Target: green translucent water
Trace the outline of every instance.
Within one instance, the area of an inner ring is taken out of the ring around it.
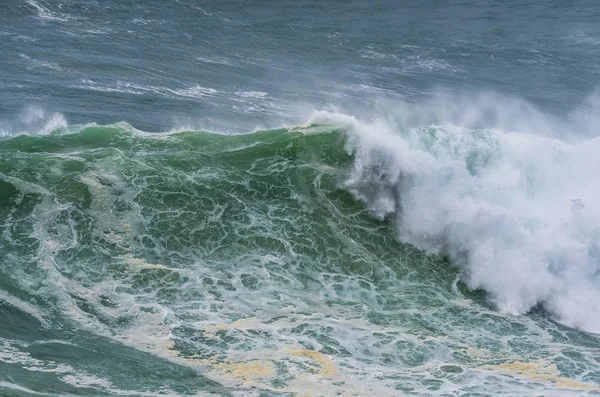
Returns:
[[[342,396],[454,395],[491,396],[502,390],[509,395],[598,395],[600,343],[596,337],[555,324],[541,311],[518,317],[498,313],[487,302],[484,291],[470,291],[460,280],[460,272],[441,257],[428,255],[398,241],[394,219],[379,219],[344,188],[355,159],[343,127],[320,125],[228,136],[199,132],[147,134],[120,123],[112,126],[90,126],[45,136],[19,136],[0,140],[0,394],[9,396],[50,395],[100,396],[105,395]]]

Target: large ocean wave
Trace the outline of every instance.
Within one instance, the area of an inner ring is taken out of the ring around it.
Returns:
[[[363,202],[380,218],[394,216],[399,240],[431,253],[446,255],[452,264],[463,269],[463,278],[472,289],[486,289],[491,301],[500,311],[513,314],[524,314],[541,306],[561,323],[592,332],[600,332],[600,324],[594,315],[600,301],[600,289],[598,285],[599,259],[600,189],[596,183],[599,164],[595,157],[600,147],[600,139],[590,139],[575,143],[567,143],[554,138],[519,132],[462,127],[450,124],[409,127],[390,118],[371,122],[338,113],[316,112],[306,125],[289,129],[299,134],[342,134],[345,142],[331,138],[324,139],[319,150],[335,152],[353,162],[340,184]],[[63,116],[35,109],[22,118],[28,126],[43,121],[38,133],[46,135],[59,124],[60,128],[54,135],[56,140],[70,139],[69,147],[93,137],[92,144],[101,147],[105,145],[135,144],[135,136],[143,137],[150,142],[173,135],[184,136],[189,133],[144,133],[124,124],[113,127],[76,126],[67,128]],[[265,136],[284,145],[290,132],[283,130],[272,130],[246,135],[224,136],[207,133],[193,133],[199,140],[229,146],[238,140],[243,146],[232,150],[247,152],[259,150]],[[23,148],[13,145],[15,139],[5,139],[2,145],[13,150]],[[344,144],[345,155],[339,154],[340,147],[326,147]],[[35,137],[28,137],[24,142],[34,146]],[[3,174],[4,183],[9,183],[8,175]],[[72,133],[71,139],[58,136]]]
[[[565,390],[595,389],[596,377],[569,372],[570,352],[558,353],[562,342],[585,354],[579,343],[595,345],[593,337],[577,332],[580,342],[569,342],[569,329],[550,320],[594,333],[600,331],[595,315],[599,294],[597,282],[598,196],[595,155],[600,141],[593,139],[570,143],[525,132],[444,124],[423,124],[420,118],[387,117],[369,121],[335,112],[315,112],[305,125],[234,135],[198,131],[142,132],[125,123],[110,125],[67,125],[62,116],[33,110],[31,121],[0,139],[0,253],[0,304],[13,308],[10,324],[36,324],[41,333],[73,327],[193,369],[202,368],[207,378],[232,387],[258,385],[262,390],[299,392],[309,385],[316,395],[352,389],[369,396],[374,371],[384,380],[376,395],[396,395],[398,370],[406,375],[401,387],[424,391],[429,376],[439,377],[445,391],[469,386],[454,370],[484,376],[490,391],[509,387],[518,394],[545,375],[547,395],[564,395]],[[96,379],[87,386],[108,393],[128,386],[103,380],[90,366],[64,359],[59,384],[82,386],[77,379]],[[0,329],[6,342],[0,354],[24,367],[33,362],[13,326]],[[488,371],[515,374],[510,362],[530,362],[522,383],[510,384],[488,375]],[[34,361],[39,371],[54,370],[54,362]],[[515,328],[525,335],[517,343],[505,345],[504,338],[515,338]],[[306,376],[306,364],[317,376]],[[50,132],[54,120],[63,120]]]

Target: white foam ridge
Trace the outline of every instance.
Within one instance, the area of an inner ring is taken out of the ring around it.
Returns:
[[[205,87],[198,85],[192,85],[184,88],[176,89],[165,87],[161,87],[118,81],[113,84],[103,84],[90,80],[86,79],[82,81],[83,84],[74,86],[74,88],[103,92],[115,92],[134,95],[154,94],[171,98],[181,97],[199,99],[209,96],[213,96],[217,94],[217,90],[209,87]]]
[[[600,163],[597,155],[600,151],[600,138],[584,139],[575,143],[525,132],[497,129],[467,128],[449,124],[409,127],[403,112],[365,123],[351,116],[327,112],[316,112],[309,122],[343,124],[349,129],[348,150],[355,155],[354,168],[345,186],[358,198],[365,201],[378,216],[394,216],[400,240],[432,253],[445,255],[464,271],[462,277],[471,289],[486,289],[492,303],[502,312],[519,315],[541,306],[562,324],[600,334],[600,319],[596,314],[600,309]],[[551,129],[552,123],[535,113],[528,125],[520,125],[526,130],[533,130],[537,119],[543,130]],[[474,104],[466,116],[471,124],[483,123],[489,114],[482,112],[477,116]],[[422,116],[436,111],[429,109],[414,117],[419,121],[425,120]],[[502,120],[499,112],[491,120]]]
[[[40,395],[47,396],[51,394],[49,394],[37,392],[19,385],[12,383],[0,381],[0,390],[3,389],[9,389],[20,392],[25,393],[32,395]]]
[[[21,310],[26,313],[37,319],[43,327],[49,327],[48,322],[44,319],[43,315],[40,310],[30,303],[22,300],[6,292],[7,291],[0,290],[0,302],[5,302],[10,305]],[[0,175],[0,180],[3,179]]]
[[[21,53],[20,56],[24,61],[26,68],[31,69],[42,68],[46,69],[50,69],[58,71],[62,71],[62,68],[57,63],[40,60],[32,58],[25,54]]]
[[[42,4],[37,2],[33,0],[26,0],[25,2],[31,6],[36,12],[39,19],[46,20],[57,21],[61,22],[65,22],[73,18],[66,14],[58,13],[51,10]]]

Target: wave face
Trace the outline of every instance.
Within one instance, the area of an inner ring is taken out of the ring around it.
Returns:
[[[574,145],[532,135],[446,126],[395,129],[390,122],[365,123],[339,114],[319,112],[304,126],[228,136],[202,132],[146,133],[125,125],[66,127],[52,134],[0,137],[0,314],[8,320],[0,330],[0,391],[73,395],[192,395],[353,395],[396,396],[403,393],[427,396],[476,389],[486,396],[503,389],[524,396],[534,386],[546,395],[574,395],[598,389],[600,368],[589,352],[600,348],[597,337],[564,326],[600,333],[594,314],[598,308],[597,263],[598,188],[595,183],[597,139]],[[35,372],[45,386],[27,380]]]

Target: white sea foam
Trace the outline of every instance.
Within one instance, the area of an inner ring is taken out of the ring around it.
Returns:
[[[26,61],[26,67],[30,69],[35,68],[43,68],[50,69],[58,71],[62,71],[62,68],[57,63],[40,60],[32,58],[25,54],[20,54],[20,57]]]
[[[197,60],[203,62],[203,63],[214,64],[218,64],[227,65],[231,66],[232,64],[227,58],[223,57],[213,57],[209,58],[200,56],[201,57],[196,57]]]
[[[217,93],[216,89],[204,87],[202,86],[197,85],[189,87],[183,89],[173,90],[168,90],[168,91],[180,96],[188,97],[193,98],[200,98],[213,95]]]
[[[571,35],[566,38],[569,39],[577,43],[578,44],[584,44],[591,45],[595,46],[600,44],[600,40],[596,38],[592,37],[585,32],[580,30],[577,30]]]
[[[473,129],[451,125],[433,125],[424,128],[402,127],[403,121],[392,117],[374,122],[361,122],[353,117],[319,111],[311,118],[311,123],[341,123],[349,127],[349,149],[355,153],[355,169],[345,186],[368,204],[377,215],[396,217],[399,239],[430,252],[444,254],[464,270],[463,278],[471,288],[482,288],[488,291],[491,301],[503,312],[522,315],[540,304],[562,323],[592,332],[600,333],[600,320],[596,315],[600,307],[600,292],[598,276],[600,269],[600,166],[597,155],[600,150],[600,138],[585,140],[575,144],[530,133],[505,131],[498,129]],[[465,126],[485,121],[486,111],[477,115],[474,106],[465,108]],[[552,124],[540,118],[539,127],[548,130]],[[501,111],[489,118],[503,123]],[[535,118],[530,118],[527,127],[534,128]]]
[[[245,98],[264,98],[268,95],[266,92],[254,91],[239,91],[235,93],[235,94],[240,97]]]
[[[37,15],[40,19],[64,22],[73,18],[67,14],[57,13],[53,11],[41,4],[33,0],[26,0],[26,3],[36,10]]]
[[[128,82],[119,81],[107,84],[85,79],[80,85],[72,86],[75,88],[103,92],[115,92],[134,95],[141,95],[154,94],[170,98],[184,97],[188,98],[198,99],[215,95],[219,92],[212,88],[195,85],[177,89],[165,87],[146,85]]]

